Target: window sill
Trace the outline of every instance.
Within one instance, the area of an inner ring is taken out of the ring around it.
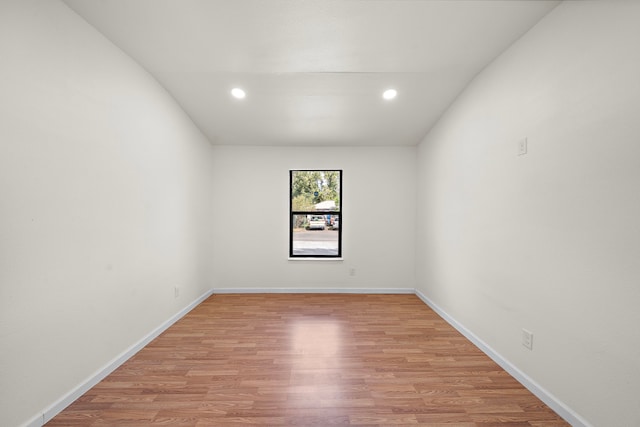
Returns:
[[[289,256],[288,261],[328,261],[341,262],[345,260],[341,257],[337,258],[335,257],[331,258],[327,257],[290,257]]]

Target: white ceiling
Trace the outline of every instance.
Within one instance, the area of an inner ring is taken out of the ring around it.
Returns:
[[[560,2],[540,0],[503,0],[499,1],[425,0],[64,0],[70,7],[151,73],[172,95],[213,144],[328,146],[357,145],[414,145],[420,142],[438,118],[478,72],[535,24]],[[396,100],[384,101],[380,94],[391,86],[399,91]],[[248,93],[244,101],[232,98],[229,91],[238,85]]]

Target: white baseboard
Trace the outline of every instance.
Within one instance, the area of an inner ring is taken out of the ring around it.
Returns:
[[[416,289],[410,288],[215,288],[213,290],[213,294],[240,294],[273,293],[317,293],[336,294],[340,293],[345,294],[414,294]]]
[[[415,290],[415,294],[427,305],[452,326],[479,348],[483,352],[499,365],[525,387],[574,427],[592,427],[592,425],[585,420],[566,405],[506,359],[463,325],[456,320],[431,300],[418,290]]]
[[[35,416],[25,423],[22,427],[41,427],[68,406],[120,366],[168,328],[211,295],[213,291],[209,290],[145,336],[139,341],[120,354],[105,366],[97,371],[86,380],[43,411],[43,413]]]
[[[44,418],[44,414],[40,414],[38,415],[33,417],[21,425],[21,427],[40,427],[44,425],[45,423]]]

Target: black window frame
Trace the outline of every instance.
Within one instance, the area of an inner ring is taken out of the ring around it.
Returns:
[[[289,257],[297,259],[314,258],[337,259],[342,258],[342,241],[343,219],[343,196],[342,192],[343,174],[343,169],[293,169],[289,171]],[[334,210],[328,211],[306,210],[293,210],[293,178],[295,172],[338,172],[339,180],[339,206]],[[339,216],[339,226],[337,230],[338,236],[338,251],[336,255],[322,254],[294,254],[294,219],[296,215],[318,215],[320,214],[325,215],[330,214]]]

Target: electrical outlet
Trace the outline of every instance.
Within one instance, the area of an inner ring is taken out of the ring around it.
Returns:
[[[353,267],[352,266],[349,270],[349,275],[353,277],[354,276],[356,275],[356,269]]]
[[[180,288],[177,286],[175,286],[174,289],[174,298],[178,298],[180,293]]]
[[[533,333],[523,328],[522,331],[522,345],[530,350],[532,350],[533,342]]]
[[[519,156],[527,154],[527,138],[524,138],[518,141],[518,154]]]

